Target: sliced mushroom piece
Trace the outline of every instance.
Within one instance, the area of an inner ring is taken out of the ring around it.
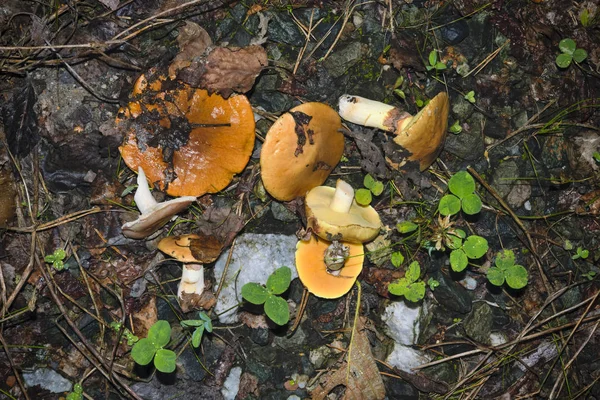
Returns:
[[[339,115],[328,105],[320,103],[306,103],[292,109],[280,117],[269,130],[261,150],[260,163],[262,181],[267,192],[276,199],[282,201],[290,201],[297,197],[304,196],[307,191],[323,183],[340,160],[344,149],[344,138],[341,132],[341,121]]]
[[[306,194],[305,205],[307,220],[307,227],[318,236],[329,241],[335,240],[356,243],[364,243],[373,239],[378,235],[382,225],[380,217],[374,208],[370,206],[360,206],[354,199],[354,190],[348,183],[340,179],[337,183],[335,188],[324,186],[315,187]]]
[[[186,209],[192,203],[197,199],[193,196],[185,196],[159,203],[154,198],[150,192],[146,176],[143,169],[139,166],[137,181],[138,187],[134,196],[134,199],[141,214],[136,220],[125,223],[122,227],[122,232],[124,236],[135,239],[142,239],[151,235],[163,226],[178,213]]]
[[[307,241],[298,241],[295,256],[295,262],[299,278],[308,291],[321,298],[332,299],[340,297],[347,293],[351,288],[356,280],[362,269],[364,261],[364,253],[362,244],[339,242],[348,248],[348,256],[343,264],[342,268],[333,271],[328,268],[325,262],[325,254],[331,243],[314,237]]]
[[[394,134],[394,142],[410,152],[409,160],[419,161],[421,171],[427,169],[438,156],[443,146],[447,132],[447,124],[449,109],[449,101],[446,92],[441,92],[436,96],[418,113],[413,117],[409,113],[402,111],[395,107],[358,96],[344,95],[340,97],[338,105],[339,115],[345,120],[356,124],[385,130]]]

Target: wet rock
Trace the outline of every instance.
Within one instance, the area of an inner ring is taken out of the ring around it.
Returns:
[[[388,399],[407,400],[411,400],[415,399],[419,397],[419,393],[415,387],[408,383],[400,379],[394,378],[384,377],[384,381],[386,389],[386,395]]]
[[[398,343],[395,343],[392,351],[386,359],[386,363],[387,363],[403,371],[411,373],[413,368],[430,361],[430,356],[426,353]]]
[[[242,302],[241,289],[244,284],[251,282],[265,284],[269,275],[281,266],[293,266],[297,239],[294,235],[259,234],[247,233],[237,237],[222,289],[214,311],[219,315],[219,320],[223,323],[232,323],[237,322],[237,314],[238,305]],[[215,274],[216,282],[220,282],[230,253],[226,250],[215,264]],[[292,268],[292,279],[297,277],[296,268]]]
[[[271,211],[275,219],[279,221],[286,222],[294,222],[298,221],[298,217],[279,202],[273,202],[271,205]]]
[[[341,76],[360,61],[368,52],[368,46],[359,42],[352,42],[343,47],[337,49],[332,53],[329,56],[324,62],[324,64],[330,75],[336,78]]]
[[[484,151],[484,143],[483,141],[480,122],[484,117],[478,113],[474,113],[470,119],[467,128],[463,128],[463,131],[457,135],[448,135],[444,146],[444,150],[465,161],[473,161],[481,157]]]
[[[515,178],[519,176],[519,167],[514,160],[507,160],[505,161],[501,161],[497,167],[493,170],[492,181],[493,187],[502,198],[506,199],[510,192],[512,191],[515,184]]]
[[[268,36],[270,41],[288,44],[297,47],[303,46],[305,42],[305,37],[296,24],[291,15],[287,12],[274,12],[268,14],[271,18],[268,28]]]
[[[225,400],[234,400],[239,390],[240,381],[242,370],[240,367],[235,367],[230,370],[229,374],[226,379],[221,390],[222,395]]]
[[[455,21],[451,23],[440,28],[440,32],[443,40],[450,45],[455,45],[461,42],[467,38],[469,34],[469,26],[465,20],[463,19],[456,20],[456,17],[450,15],[453,19]]]
[[[493,321],[492,318],[492,308],[485,302],[478,302],[473,305],[471,313],[463,320],[463,327],[467,336],[479,343],[490,344],[490,335]]]
[[[573,177],[577,179],[586,179],[600,171],[600,167],[593,157],[594,152],[600,151],[600,136],[598,133],[591,131],[586,131],[569,138],[567,142],[567,153],[570,166],[572,170]]]
[[[260,346],[266,346],[270,341],[270,330],[265,328],[255,328],[257,329],[252,329],[249,336],[251,340],[255,343]]]
[[[29,387],[38,386],[52,393],[61,393],[73,390],[72,389],[72,383],[57,372],[51,369],[45,368],[37,368],[33,371],[24,371],[22,375],[25,386]]]
[[[284,112],[293,107],[294,101],[293,97],[290,96],[275,90],[270,90],[266,91],[255,91],[250,98],[251,99],[251,103],[257,107],[261,107],[268,112],[279,114]]]
[[[437,272],[433,277],[441,284],[432,293],[438,303],[448,310],[462,314],[468,313],[472,308],[471,298],[467,290],[458,283],[447,277],[442,272]]]
[[[531,187],[529,183],[523,180],[517,180],[519,181],[514,181],[514,185],[509,193],[506,198],[506,200],[509,206],[514,209],[517,209],[524,206],[525,202],[530,199],[532,191]]]
[[[452,112],[457,119],[462,122],[466,121],[472,114],[474,110],[474,105],[468,101],[462,96],[459,96],[453,99],[451,104]]]

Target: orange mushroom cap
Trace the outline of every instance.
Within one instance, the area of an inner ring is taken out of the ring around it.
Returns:
[[[322,184],[341,159],[344,148],[344,138],[341,132],[341,120],[337,112],[327,105],[320,103],[306,103],[292,109],[280,117],[272,126],[268,132],[262,147],[260,160],[262,181],[266,190],[276,199],[282,201],[288,201],[300,196],[304,196],[307,191]]]
[[[207,91],[193,88],[183,83],[169,80],[152,70],[147,76],[140,76],[134,86],[131,102],[119,111],[116,124],[126,130],[124,141],[119,149],[126,164],[135,171],[141,166],[151,182],[172,196],[199,196],[220,191],[230,183],[233,175],[242,171],[248,162],[254,145],[254,116],[248,100],[244,95],[235,95],[226,100],[217,94],[209,95]]]
[[[343,242],[341,243],[349,247],[349,256],[337,275],[328,272],[327,267],[324,261],[324,255],[327,248],[331,243],[327,241],[318,239],[314,237],[307,241],[298,241],[295,255],[296,261],[296,266],[299,278],[308,291],[319,297],[329,299],[339,298],[348,292],[354,284],[363,267],[364,257],[363,245]]]
[[[185,235],[164,237],[158,244],[158,249],[181,262],[188,263],[209,263],[215,261],[221,253],[223,248],[223,244],[212,236],[200,234],[189,234]]]

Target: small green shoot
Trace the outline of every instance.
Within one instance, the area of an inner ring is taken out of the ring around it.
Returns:
[[[592,155],[596,163],[600,163],[600,152],[594,152],[593,155]]]
[[[123,336],[127,341],[128,346],[133,346],[137,341],[138,343],[139,338],[130,331],[129,329],[125,328],[123,331]],[[121,329],[122,324],[119,322],[114,321],[109,324],[109,327],[118,333]]]
[[[417,261],[413,261],[407,269],[404,277],[390,283],[387,290],[392,294],[398,296],[404,296],[407,301],[416,302],[424,298],[425,292],[425,282],[419,279],[421,273],[419,264]]]
[[[399,268],[404,261],[405,259],[402,253],[398,251],[391,253],[391,262],[394,267]]]
[[[433,70],[440,71],[444,70],[448,67],[447,66],[446,64],[438,60],[437,50],[432,50],[429,54],[428,60],[429,64],[430,65],[426,65],[426,69],[429,71]]]
[[[464,99],[468,101],[472,104],[475,104],[476,101],[475,96],[475,92],[473,91],[469,91],[468,93],[464,95]]]
[[[579,15],[579,19],[582,26],[585,27],[589,27],[591,23],[590,14],[590,13],[589,9],[585,8],[583,8],[580,13]]]
[[[58,271],[61,271],[65,269],[64,260],[66,257],[66,252],[62,249],[57,249],[50,255],[46,255],[44,259],[46,263],[48,263],[52,265],[52,267]]]
[[[407,99],[406,98],[406,94],[401,88],[404,83],[405,79],[404,76],[399,76],[395,82],[393,92],[403,100]]]
[[[508,286],[514,289],[521,289],[527,285],[528,281],[528,272],[523,266],[515,264],[515,255],[513,251],[505,249],[497,254],[495,262],[495,266],[490,267],[487,273],[487,277],[490,283],[496,286],[501,286],[506,282]]]
[[[576,254],[572,255],[572,257],[570,257],[574,260],[579,259],[587,259],[589,255],[589,250],[585,249],[583,249],[580,245],[576,250]]]
[[[397,223],[396,227],[399,232],[400,233],[404,234],[413,232],[418,229],[419,226],[411,221],[402,221],[404,222]]]
[[[83,400],[83,388],[81,384],[80,383],[76,383],[73,387],[73,391],[67,394],[66,399],[67,400]]]
[[[148,336],[139,340],[132,348],[131,355],[135,362],[141,365],[147,365],[154,359],[154,365],[158,371],[165,373],[170,373],[176,370],[176,353],[171,350],[163,348],[170,342],[171,332],[171,328],[169,322],[164,320],[159,320],[148,330]]]
[[[585,278],[591,281],[592,280],[594,279],[597,274],[595,271],[590,271],[582,275]]]
[[[449,131],[452,133],[457,135],[461,133],[462,131],[462,127],[459,120],[456,120],[453,125],[449,127]]]
[[[368,206],[372,200],[372,196],[379,196],[383,191],[384,187],[383,183],[379,181],[374,178],[368,173],[364,178],[363,182],[364,188],[358,189],[355,193],[355,199],[358,204],[364,206]]]
[[[459,171],[451,177],[448,183],[448,186],[451,193],[442,197],[439,204],[438,209],[441,215],[447,216],[457,214],[462,209],[465,214],[472,215],[479,213],[482,207],[482,203],[480,197],[475,193],[475,182],[472,176],[466,171]]]
[[[195,329],[192,335],[192,344],[195,349],[200,345],[203,335],[205,331],[211,333],[213,328],[212,327],[212,323],[210,317],[204,312],[199,312],[199,320],[184,320],[179,323],[185,328],[190,327],[194,327]]]
[[[257,283],[250,282],[244,285],[241,292],[244,299],[253,304],[258,305],[264,304],[265,314],[274,322],[279,325],[285,325],[289,320],[289,309],[286,300],[279,296],[287,290],[291,281],[291,269],[285,266],[276,270],[268,277],[266,287]]]
[[[573,61],[578,64],[584,61],[587,57],[587,52],[583,49],[576,47],[576,43],[573,39],[567,38],[559,41],[559,48],[561,52],[556,58],[556,63],[559,67],[564,69],[569,67]]]
[[[433,291],[440,285],[439,281],[435,280],[435,279],[430,277],[427,282],[427,284],[429,287],[431,291]]]

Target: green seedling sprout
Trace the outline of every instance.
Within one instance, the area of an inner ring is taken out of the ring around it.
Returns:
[[[402,253],[398,251],[391,253],[391,262],[394,267],[398,268],[401,266],[405,259]]]
[[[80,383],[76,383],[73,387],[73,391],[67,394],[66,399],[67,400],[83,400],[83,388],[81,384]]]
[[[464,99],[468,101],[472,104],[474,104],[476,101],[475,96],[475,92],[473,91],[469,91],[468,93],[464,95]]]
[[[556,63],[559,67],[564,69],[569,67],[573,61],[578,64],[584,61],[587,57],[587,52],[583,49],[576,47],[576,43],[573,39],[567,38],[559,41],[559,48],[561,52],[556,58]]]
[[[506,282],[507,285],[513,289],[521,289],[527,285],[528,279],[528,275],[527,271],[523,266],[515,264],[515,255],[513,251],[505,249],[497,254],[495,262],[495,266],[490,267],[487,273],[488,280],[495,286],[501,286]]]
[[[138,343],[139,338],[130,331],[129,329],[125,328],[123,331],[123,336],[127,341],[128,346],[133,346],[137,341]],[[114,321],[110,323],[109,327],[115,331],[116,333],[120,332],[122,326],[123,325],[119,322]]]
[[[148,336],[139,340],[132,348],[131,355],[135,362],[141,365],[147,365],[154,360],[154,365],[158,371],[165,373],[172,373],[176,367],[176,353],[171,350],[163,348],[170,342],[171,330],[169,322],[164,320],[159,320],[148,330]]]
[[[453,125],[452,125],[448,128],[450,132],[457,135],[461,133],[462,131],[462,127],[459,120],[456,120]]]
[[[199,319],[195,320],[185,320],[181,321],[181,325],[186,328],[189,327],[195,328],[192,337],[192,344],[195,349],[200,345],[203,335],[205,331],[211,333],[213,328],[211,320],[209,316],[204,312],[199,312]]]
[[[369,206],[372,200],[372,196],[379,196],[383,191],[384,187],[383,183],[379,181],[374,178],[368,173],[364,178],[363,182],[364,188],[356,189],[355,195],[355,199],[358,204],[364,206]]]
[[[274,271],[267,279],[266,287],[257,283],[252,282],[245,284],[242,288],[241,292],[244,299],[253,304],[258,305],[264,304],[264,310],[266,315],[274,322],[278,325],[285,325],[289,320],[289,308],[286,300],[279,296],[287,290],[291,281],[291,268],[284,266]]]
[[[417,302],[424,298],[425,292],[425,282],[419,279],[421,273],[419,264],[417,261],[413,261],[407,269],[404,277],[390,283],[387,290],[392,294],[398,296],[404,296],[406,300],[413,302]]]
[[[585,249],[580,246],[578,246],[576,250],[576,254],[572,255],[572,257],[570,257],[574,260],[579,259],[587,259],[589,255],[589,250]]]
[[[47,255],[45,256],[44,261],[47,263],[51,264],[54,269],[58,271],[61,271],[65,269],[64,260],[66,257],[66,252],[62,249],[57,249],[52,253],[54,254]]]
[[[432,50],[429,54],[428,59],[429,65],[426,65],[426,69],[429,71],[433,70],[440,71],[444,70],[447,68],[446,64],[438,60],[437,50]]]

